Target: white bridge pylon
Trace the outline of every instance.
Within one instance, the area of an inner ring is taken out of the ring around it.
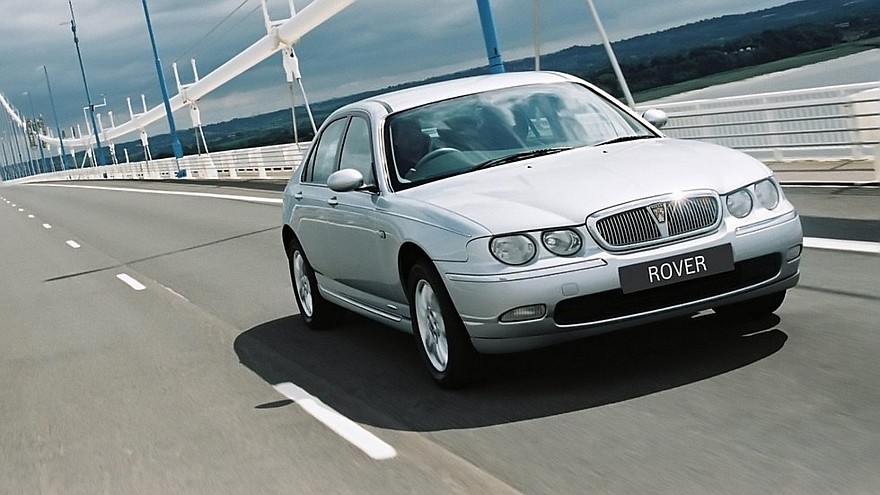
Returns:
[[[291,47],[305,35],[356,1],[357,0],[315,0],[296,14],[291,11],[291,18],[272,27],[268,34],[207,75],[193,83],[188,85],[169,100],[173,112],[187,107],[250,69],[267,58],[287,47]],[[164,103],[138,114],[132,115],[130,120],[117,126],[101,130],[101,138],[109,141],[124,135],[140,131],[150,124],[165,118]],[[94,140],[92,133],[75,138],[64,138],[64,146],[89,148]],[[18,126],[24,128],[24,122],[4,96],[0,93],[0,104]],[[55,146],[60,146],[61,138],[40,134],[38,138],[45,143]]]

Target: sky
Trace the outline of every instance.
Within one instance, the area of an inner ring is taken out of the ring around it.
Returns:
[[[313,102],[488,64],[475,0],[359,0],[306,35],[295,45],[307,96]],[[0,0],[0,90],[22,113],[43,115],[54,124],[43,66],[47,69],[62,129],[84,123],[83,108],[87,103],[71,29],[69,0]],[[141,0],[72,0],[81,52],[92,99],[97,104],[105,127],[109,127],[109,110],[118,124],[129,119],[126,97],[130,97],[137,113],[143,93],[149,108],[161,104],[161,94]],[[190,60],[195,57],[199,74],[203,77],[266,35],[259,0],[147,0],[153,28],[170,95],[177,94],[171,63],[177,61],[183,84],[194,81]],[[690,3],[677,0],[593,0],[610,40],[624,39],[722,15],[743,13],[785,4],[789,0],[702,0]],[[199,102],[203,124],[290,108],[290,95],[283,71],[280,54],[276,54]],[[541,53],[548,53],[577,44],[590,45],[602,42],[585,0],[539,0]],[[534,56],[534,0],[491,0],[501,54],[505,60]],[[289,18],[288,0],[267,0],[272,20]],[[175,112],[177,128],[192,127],[187,111]],[[293,0],[299,11],[312,1]],[[163,122],[148,132],[168,132]]]

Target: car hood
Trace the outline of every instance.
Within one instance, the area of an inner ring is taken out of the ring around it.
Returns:
[[[577,149],[460,175],[420,186],[400,193],[412,200],[424,202],[469,219],[493,233],[510,232],[580,224],[592,213],[631,201],[665,194],[700,189],[709,189],[723,194],[771,175],[771,171],[758,161],[740,152],[711,144],[665,138],[659,138]]]

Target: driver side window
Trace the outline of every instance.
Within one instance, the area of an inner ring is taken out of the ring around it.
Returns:
[[[349,168],[360,171],[363,176],[365,185],[375,185],[375,177],[373,171],[373,163],[369,124],[367,120],[361,117],[354,116],[351,119],[348,130],[346,133],[340,160],[340,170]]]

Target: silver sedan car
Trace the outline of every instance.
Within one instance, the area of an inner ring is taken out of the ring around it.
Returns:
[[[764,315],[775,311],[798,280],[803,237],[799,217],[767,167],[745,154],[715,145],[667,138],[658,130],[666,116],[654,110],[641,117],[589,83],[566,74],[533,72],[489,75],[433,84],[371,97],[336,110],[322,125],[305,159],[284,190],[283,235],[297,307],[310,328],[330,326],[341,307],[413,334],[417,350],[433,378],[443,387],[461,386],[474,376],[480,353],[502,353],[536,348],[661,319],[683,316],[709,309],[739,317]]]

